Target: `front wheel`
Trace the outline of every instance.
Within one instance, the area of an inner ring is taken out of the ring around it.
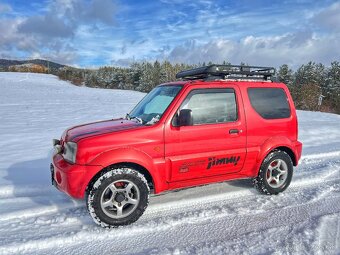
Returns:
[[[135,170],[128,168],[120,168],[116,169],[112,169],[100,177],[93,185],[87,196],[87,206],[90,214],[95,222],[102,227],[114,227],[131,224],[137,220],[144,212],[148,204],[149,198],[149,188],[146,180],[144,176]]]
[[[293,163],[290,157],[286,152],[277,150],[270,153],[265,159],[262,164],[257,177],[254,180],[254,184],[257,189],[262,193],[270,195],[273,194],[277,194],[285,190],[289,185],[291,181],[293,172]]]

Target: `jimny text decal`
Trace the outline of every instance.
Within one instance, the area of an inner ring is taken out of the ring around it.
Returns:
[[[207,169],[209,169],[215,166],[220,165],[232,164],[237,165],[238,161],[240,160],[240,156],[230,156],[232,157],[218,158],[212,157],[208,158],[208,162]]]

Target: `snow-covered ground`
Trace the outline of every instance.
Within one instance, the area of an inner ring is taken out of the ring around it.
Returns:
[[[12,73],[0,73],[0,254],[188,254],[340,254],[340,115],[310,112],[299,112],[299,130],[300,140],[304,143],[303,156],[299,166],[295,172],[291,186],[283,193],[277,196],[267,196],[259,194],[247,180],[216,184],[174,192],[152,197],[150,204],[143,216],[133,225],[110,230],[103,229],[94,224],[87,211],[83,201],[73,200],[56,190],[50,183],[49,167],[51,152],[51,138],[58,138],[66,127],[85,122],[122,116],[134,106],[145,94],[129,91],[94,89],[74,86],[62,81],[51,75]]]

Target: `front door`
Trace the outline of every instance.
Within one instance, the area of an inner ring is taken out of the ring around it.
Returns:
[[[165,157],[171,166],[171,171],[170,182],[174,182],[179,181],[217,175],[224,175],[237,172],[241,170],[246,156],[246,138],[245,121],[242,104],[237,103],[240,99],[239,91],[237,86],[220,87],[212,88],[189,89],[182,98],[184,98],[177,112],[182,109],[191,109],[193,117],[193,126],[177,127],[174,119],[171,124],[165,127]]]

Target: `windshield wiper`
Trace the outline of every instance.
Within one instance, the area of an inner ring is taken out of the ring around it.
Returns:
[[[146,125],[152,125],[156,123],[160,120],[160,115],[156,115],[156,116],[152,118],[149,122],[146,123]]]
[[[131,114],[127,113],[125,118],[128,120],[132,120],[135,119],[141,124],[143,124],[143,120],[140,118],[135,116],[131,116],[129,115]]]

